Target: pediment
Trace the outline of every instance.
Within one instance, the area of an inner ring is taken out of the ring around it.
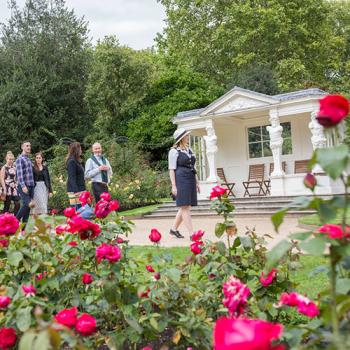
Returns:
[[[227,93],[212,103],[202,111],[201,116],[209,114],[219,114],[229,112],[233,112],[252,108],[256,108],[268,106],[272,104],[278,103],[279,101],[270,96],[235,87]]]

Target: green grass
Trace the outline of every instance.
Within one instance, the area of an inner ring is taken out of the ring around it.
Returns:
[[[307,225],[314,225],[319,226],[322,224],[321,223],[317,214],[313,214],[311,215],[304,216],[300,218],[299,219],[299,223]],[[329,222],[330,223],[334,224],[338,224],[342,222],[342,210],[341,210],[334,219]],[[348,211],[347,214],[347,219],[346,217],[347,222],[350,222],[350,211]]]
[[[327,274],[323,273],[316,274],[312,271],[317,267],[326,264],[326,259],[320,257],[308,256],[301,256],[300,260],[301,266],[295,271],[291,272],[291,277],[292,281],[298,283],[297,292],[301,294],[305,294],[311,298],[316,298],[319,292],[327,288],[328,282]],[[187,256],[191,254],[188,247],[158,248],[150,246],[149,247],[139,246],[135,246],[131,248],[130,254],[135,257],[146,255],[150,253],[154,256],[164,254],[172,254],[174,264],[183,262]]]
[[[147,214],[159,208],[161,204],[153,204],[155,205],[150,205],[133,209],[128,210],[119,212],[120,215],[128,217],[129,216],[139,216]]]

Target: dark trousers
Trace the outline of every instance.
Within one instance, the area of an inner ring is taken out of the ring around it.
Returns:
[[[20,204],[19,197],[17,196],[11,196],[7,195],[5,200],[4,202],[3,213],[10,212],[11,201],[12,202],[13,200],[14,206],[13,213],[15,216],[18,212],[20,208]]]
[[[21,200],[21,207],[18,212],[16,216],[18,220],[22,220],[22,222],[27,223],[29,218],[30,212],[29,204],[32,199],[33,199],[34,191],[34,186],[27,186],[28,192],[27,194],[23,192],[21,187],[19,185],[18,187],[18,192],[20,196]]]
[[[105,192],[109,192],[108,189],[108,185],[104,183],[96,182],[92,182],[92,186],[93,194],[95,198],[96,204],[100,199],[100,195]]]

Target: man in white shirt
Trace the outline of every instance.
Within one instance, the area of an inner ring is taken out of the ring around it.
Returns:
[[[109,162],[102,154],[102,148],[100,143],[93,143],[92,148],[93,155],[88,159],[85,166],[85,179],[91,179],[92,183],[92,188],[96,203],[100,200],[100,195],[104,192],[108,192],[108,184],[112,175],[112,169]]]

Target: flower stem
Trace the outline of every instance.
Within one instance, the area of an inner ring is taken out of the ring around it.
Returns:
[[[334,340],[336,344],[340,344],[339,334],[339,324],[337,312],[336,307],[336,277],[337,273],[336,270],[337,260],[337,255],[335,251],[333,246],[330,246],[330,263],[331,267],[330,272],[330,281],[331,303],[331,315]]]

